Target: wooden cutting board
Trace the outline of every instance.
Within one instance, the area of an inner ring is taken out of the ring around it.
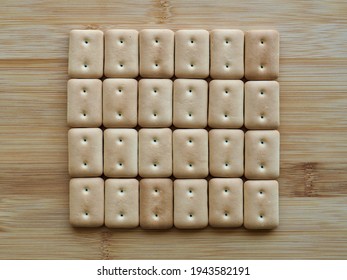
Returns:
[[[0,15],[0,233],[0,259],[182,259],[294,259],[347,258],[347,55],[347,3],[343,1],[263,1],[259,2],[194,0],[171,1],[167,0],[151,1],[140,0],[128,1],[18,1],[2,0]],[[216,28],[263,29],[277,29],[281,35],[280,81],[281,89],[281,129],[280,227],[273,231],[248,231],[242,228],[217,230],[211,228],[195,231],[172,230],[162,231],[91,229],[73,229],[68,222],[68,193],[66,99],[68,32],[72,29],[95,28],[105,30],[112,28],[131,28],[140,29],[153,27],[174,29],[201,28],[209,30]]]

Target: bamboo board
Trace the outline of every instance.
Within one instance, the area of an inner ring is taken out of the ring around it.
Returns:
[[[128,1],[20,1],[2,0],[0,15],[0,246],[0,259],[239,259],[347,259],[347,78],[347,3],[343,1],[263,1],[259,2],[194,0],[171,1],[167,0],[151,1],[140,0]],[[281,88],[281,129],[280,227],[273,231],[248,231],[241,229],[186,231],[174,229],[167,231],[88,229],[73,229],[68,222],[68,193],[66,99],[68,31],[72,29],[95,28],[105,30],[112,28],[132,28],[139,29],[152,27],[173,29],[200,28],[210,30],[214,28],[265,29],[277,29],[281,36],[280,82]]]

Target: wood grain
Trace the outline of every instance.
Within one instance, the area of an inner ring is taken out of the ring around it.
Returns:
[[[0,259],[9,259],[223,259],[347,259],[347,113],[347,3],[343,1],[278,1],[226,1],[194,0],[171,1],[167,0],[153,1],[136,0],[132,1],[18,1],[2,0],[0,15],[0,241]],[[281,133],[280,226],[276,231],[216,230],[209,228],[199,231],[168,230],[162,231],[91,229],[72,229],[68,222],[68,197],[66,95],[68,30],[78,28],[97,28],[103,30],[111,28],[133,28],[140,29],[149,27],[178,29],[183,28],[204,28],[277,29],[281,35],[280,83],[281,87]]]

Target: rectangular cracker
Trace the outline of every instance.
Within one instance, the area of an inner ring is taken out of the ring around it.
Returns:
[[[173,111],[173,123],[176,127],[181,128],[205,128],[207,124],[208,84],[205,80],[193,79],[176,79],[174,82]]]
[[[171,179],[166,179],[142,179],[140,182],[140,226],[145,229],[170,229],[173,225],[173,184]]]
[[[245,124],[246,128],[251,129],[277,129],[280,123],[279,102],[279,83],[276,81],[248,81],[245,85]]]
[[[177,178],[205,178],[208,174],[208,132],[203,129],[176,129],[173,133],[173,175]]]
[[[224,129],[213,129],[209,131],[209,162],[210,174],[215,177],[241,177],[244,172],[244,133],[242,130]]]
[[[279,171],[280,163],[279,165],[280,151],[280,135],[278,131],[274,130],[256,130],[252,131],[247,131],[245,134],[245,175],[247,179],[275,179],[279,177]]]
[[[175,76],[178,78],[206,78],[209,74],[209,32],[205,30],[180,30],[175,33]]]
[[[138,122],[140,126],[145,127],[170,127],[172,124],[172,81],[168,79],[141,79],[139,82],[139,95]]]
[[[112,30],[108,30],[105,34],[105,63],[104,72],[106,77],[121,78],[133,78],[137,77],[139,72],[138,61],[138,31],[129,29],[114,29]]]
[[[89,177],[98,176],[102,175],[103,171],[102,153],[103,145],[103,137],[102,130],[98,128],[71,128],[68,133],[68,141],[69,173],[71,177]]]
[[[139,182],[135,179],[109,179],[105,181],[105,225],[110,228],[133,228],[139,226]]]
[[[104,174],[109,177],[136,177],[138,173],[137,153],[138,145],[138,132],[134,129],[106,129],[104,132]]]
[[[210,76],[214,79],[228,79],[230,80],[243,78],[244,74],[244,32],[240,30],[221,29],[217,29],[210,32],[210,42],[211,56],[210,60],[211,65],[210,72]]]
[[[145,29],[140,31],[139,35],[140,45],[140,75],[145,78],[171,78],[174,74],[174,32],[170,30],[166,29]]]
[[[74,178],[70,180],[69,191],[70,219],[70,225],[77,227],[98,227],[104,225],[104,183],[103,179],[99,178]]]
[[[243,183],[242,179],[238,178],[214,178],[209,181],[209,225],[213,227],[240,227],[243,223]]]
[[[139,175],[143,177],[170,177],[172,174],[172,133],[171,129],[167,128],[160,129],[141,129],[139,132]]]
[[[103,81],[103,125],[106,127],[112,127],[131,128],[136,127],[137,123],[137,81],[134,79],[107,79]]]
[[[97,127],[101,126],[102,122],[102,81],[98,79],[71,79],[68,81],[67,94],[67,122],[69,126],[74,127]]]
[[[239,128],[243,126],[243,115],[244,83],[240,80],[212,80],[209,84],[209,99],[208,122],[209,126],[213,128]]]
[[[69,54],[68,73],[70,77],[77,78],[101,78],[103,75],[103,59],[104,45],[103,32],[99,30],[73,30],[70,32],[69,49]]]
[[[278,196],[279,198],[278,189],[278,182],[273,180],[251,180],[245,182],[244,187],[244,224],[245,228],[250,229],[271,229],[276,228],[279,224],[279,207]]]
[[[245,75],[246,79],[251,80],[274,80],[278,78],[279,72],[279,33],[274,30],[253,30],[245,32]]]
[[[183,229],[200,229],[206,227],[208,224],[208,210],[207,187],[207,181],[204,179],[179,179],[174,181],[174,224],[176,228]]]

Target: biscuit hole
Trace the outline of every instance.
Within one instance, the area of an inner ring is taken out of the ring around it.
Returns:
[[[84,93],[88,92],[87,91],[84,87],[83,92]]]
[[[83,113],[83,116],[86,117],[88,115],[85,113]]]
[[[261,195],[263,195],[263,191],[262,190],[258,193]]]
[[[226,118],[228,118],[228,115],[226,114],[223,116]]]
[[[264,91],[262,91],[264,90],[260,91],[260,95],[264,95]]]
[[[123,142],[123,139],[121,138],[120,137],[118,141],[121,143]]]
[[[124,193],[124,190],[122,189],[120,189],[120,193]]]
[[[194,44],[194,40],[191,40],[190,43],[193,44]]]
[[[227,68],[229,68],[229,65],[227,64],[224,66]]]
[[[122,213],[120,213],[120,217],[123,217],[125,215]]]
[[[84,42],[87,46],[89,44],[88,40],[85,40]]]
[[[194,166],[190,163],[189,166],[190,167]]]
[[[193,214],[189,214],[189,217],[192,218],[193,216]]]
[[[227,211],[226,213],[225,211],[224,216],[227,217],[228,215]]]
[[[118,90],[119,93],[122,93],[122,89],[120,87]]]
[[[229,163],[225,163],[225,167],[228,167],[229,165]]]
[[[264,115],[261,115],[260,118],[263,119],[264,119]]]
[[[154,143],[157,143],[158,140],[155,138],[153,140]]]
[[[121,168],[123,165],[123,163],[118,163],[118,164]]]
[[[262,215],[258,216],[261,218],[259,219],[263,219],[264,216]]]
[[[88,216],[90,214],[87,212],[85,212],[85,216]]]
[[[158,63],[155,63],[155,67],[158,67],[159,66]]]
[[[87,68],[89,66],[86,64],[84,64],[84,68]]]
[[[157,193],[158,193],[158,189],[153,190]]]
[[[154,215],[157,219],[158,218],[158,214],[155,213]]]
[[[264,44],[263,38],[262,40],[261,38],[260,44]]]
[[[153,166],[156,167],[157,167],[157,163],[154,163]]]
[[[263,69],[265,67],[262,65],[260,65],[260,68]]]
[[[153,116],[156,117],[157,117],[157,113],[153,113]]]
[[[229,140],[227,139],[226,138],[224,142],[226,143],[229,143]]]
[[[190,189],[189,188],[189,192],[191,195],[193,191]]]
[[[87,139],[85,138],[82,139],[84,140],[82,141],[87,142]]]
[[[84,192],[86,192],[90,191],[89,190],[86,186],[84,190],[86,191]]]
[[[263,169],[264,169],[264,165],[260,165],[260,168]]]
[[[228,189],[224,189],[224,192],[227,193],[229,192]]]
[[[188,116],[191,117],[192,117],[192,113],[189,113]]]
[[[190,64],[190,67],[193,68],[194,66],[194,64]]]
[[[153,92],[156,93],[157,93],[157,89],[154,89]]]
[[[85,166],[87,166],[87,163],[85,162],[82,164]]]
[[[120,64],[120,67],[123,68],[125,66],[122,64]]]
[[[189,89],[189,93],[192,93],[192,89]]]
[[[228,43],[232,41],[230,39],[226,39],[225,42],[225,44],[230,44]]]
[[[123,45],[124,41],[122,39],[119,41],[121,45],[122,43]]]
[[[155,39],[155,43],[158,44],[159,42],[159,40],[157,39]]]
[[[225,93],[226,95],[230,93],[229,92],[228,90],[225,90]]]
[[[120,113],[117,114],[119,115],[117,116],[122,117],[122,114]]]
[[[190,139],[187,141],[191,144],[193,142],[192,139]]]
[[[261,139],[260,144],[264,145],[264,140],[262,140]]]

